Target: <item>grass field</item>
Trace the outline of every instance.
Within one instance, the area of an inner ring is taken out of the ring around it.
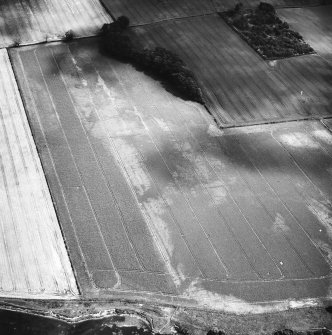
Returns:
[[[269,122],[327,116],[331,116],[332,94],[332,67],[327,61],[316,55],[305,56],[266,63],[216,14],[203,17],[188,18],[177,21],[162,22],[134,29],[135,37],[145,46],[162,46],[174,51],[182,57],[199,79],[202,86],[205,90],[208,98],[207,106],[220,124],[224,126],[228,126]]]
[[[2,14],[0,20],[0,47],[7,47],[16,43],[23,44],[30,43],[43,42],[47,40],[58,39],[62,37],[66,31],[73,30],[76,36],[84,36],[95,35],[103,23],[112,21],[111,19],[98,0],[82,0],[78,1],[70,0],[59,0],[55,1],[47,0],[32,0],[28,1],[14,0],[0,0],[0,10]]]
[[[319,6],[321,7],[289,9],[278,9],[278,15],[288,22],[295,30],[299,32],[318,53],[326,59],[332,62],[332,6]]]
[[[80,287],[85,297],[102,296],[109,293],[149,299],[158,299],[223,309],[237,306],[249,310],[248,302],[325,297],[329,295],[331,251],[331,229],[328,218],[331,214],[332,183],[330,173],[332,167],[331,134],[318,122],[220,131],[202,106],[175,98],[152,79],[125,64],[105,58],[99,54],[96,40],[91,39],[67,44],[12,49],[11,54],[37,145],[51,190]]]

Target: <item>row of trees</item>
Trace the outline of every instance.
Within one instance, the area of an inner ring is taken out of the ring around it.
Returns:
[[[201,90],[196,80],[194,75],[177,55],[170,51],[164,48],[158,47],[151,49],[137,47],[133,42],[129,35],[125,33],[129,25],[128,18],[122,16],[112,23],[103,25],[101,32],[102,37],[101,42],[101,46],[104,52],[111,56],[123,61],[129,62],[138,68],[160,79],[162,83],[170,87],[183,98],[203,103],[203,98]]]

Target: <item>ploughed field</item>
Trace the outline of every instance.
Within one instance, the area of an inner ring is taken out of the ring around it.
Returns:
[[[317,52],[331,63],[332,61],[332,5],[328,6],[323,6],[307,8],[279,9],[278,11],[278,15],[289,23],[292,27],[294,29],[300,33],[305,39]]]
[[[114,18],[124,15],[129,17],[132,25],[141,25],[170,19],[204,15],[221,11],[225,11],[233,8],[240,1],[236,0],[207,0],[209,1],[191,0],[182,1],[174,0],[138,0],[134,1],[130,0],[101,0],[101,2],[112,16]],[[276,7],[313,6],[321,4],[322,0],[264,0]],[[258,5],[261,0],[244,0],[240,2],[246,7],[254,7]]]
[[[11,49],[11,56],[34,136],[80,288],[84,296],[91,297],[109,294],[190,303],[220,308],[236,303],[247,309],[245,302],[260,302],[276,300],[326,297],[329,293],[331,265],[331,228],[330,224],[332,189],[331,173],[332,167],[331,134],[318,121],[224,130],[219,130],[201,105],[184,101],[173,96],[161,87],[159,83],[128,65],[105,57],[99,53],[97,38],[75,42]],[[255,93],[237,91],[238,99],[232,99],[230,85],[240,85],[241,71],[225,73],[222,67],[209,68],[207,58],[217,53],[205,47],[206,58],[202,57],[200,77],[203,83],[205,70],[217,83],[219,75],[223,76],[222,85],[229,94],[229,105],[236,109],[244,98],[258,104]],[[260,68],[261,61],[245,47],[243,52],[230,54],[221,46],[220,63],[231,62],[234,57],[247,62],[247,72],[255,71],[257,78],[264,78],[265,69]],[[190,42],[203,43],[194,33],[177,40],[187,61],[194,49],[182,48]],[[249,85],[262,95],[273,86],[278,77],[271,69],[264,85]],[[223,44],[231,39],[237,49],[240,41],[230,35],[225,25]],[[194,23],[211,34],[212,29],[202,18]],[[165,43],[174,49],[178,45],[171,43],[172,27],[167,25],[170,34]],[[182,21],[184,32],[193,27],[192,21]],[[145,28],[140,29],[147,42],[152,42]],[[224,112],[224,121],[233,122],[230,114]],[[215,16],[212,26],[218,25],[220,19]],[[203,45],[211,44],[209,34]],[[213,90],[213,83],[206,82],[206,86]],[[198,66],[198,54],[192,64]],[[164,25],[152,29],[167,29]],[[204,52],[200,47],[194,53]],[[269,113],[275,113],[271,106]]]
[[[324,0],[267,0],[263,1],[257,0],[242,0],[244,1],[240,1],[245,7],[253,7],[257,6],[260,2],[265,2],[270,4],[276,7],[297,7],[316,6],[321,5]],[[214,0],[214,2],[219,10],[224,11],[222,10],[227,10],[234,7],[239,1],[235,0]]]
[[[257,53],[216,14],[205,16],[157,23],[152,25],[141,26],[132,29],[133,39],[139,40],[142,46],[161,46],[177,53],[188,65],[198,78],[207,98],[207,106],[220,125],[227,126],[262,123],[311,118],[330,117],[332,112],[332,65],[318,55],[310,55],[269,62],[263,61]]]
[[[0,47],[7,47],[16,44],[22,44],[42,42],[56,39],[61,39],[67,30],[73,30],[75,36],[86,36],[95,35],[103,23],[112,21],[111,19],[98,0],[82,0],[78,1],[70,0],[32,0],[28,1],[24,0],[0,0],[0,9],[1,13],[0,24]]]
[[[145,0],[138,0],[134,1],[128,0],[100,0],[110,14],[115,18],[124,15],[130,18],[131,25],[138,25],[161,21],[170,19],[202,15],[212,13],[217,10],[213,1],[189,0],[184,1],[172,0],[163,1]]]

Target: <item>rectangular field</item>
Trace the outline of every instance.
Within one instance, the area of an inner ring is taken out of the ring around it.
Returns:
[[[106,58],[99,53],[97,40],[88,39],[65,44],[60,43],[11,50],[11,56],[27,108],[33,131],[80,286],[85,297],[102,296],[109,294],[175,302],[182,301],[221,309],[234,300],[250,302],[325,297],[329,295],[331,256],[331,228],[328,221],[331,214],[332,183],[330,174],[332,168],[331,135],[319,122],[246,128],[235,130],[219,130],[201,105],[184,101],[171,95],[155,81],[127,64]]]
[[[0,54],[0,202],[1,206],[0,217],[0,297],[46,299],[76,298],[78,294],[77,287],[52,201],[42,168],[31,133],[6,49],[1,49]]]
[[[287,22],[297,31],[301,34],[304,38],[319,54],[332,63],[332,6],[319,6],[321,7],[304,8],[282,9],[278,9],[278,15]]]
[[[60,39],[68,30],[73,30],[76,36],[86,36],[95,35],[97,31],[101,28],[102,24],[111,21],[111,19],[98,0],[82,0],[78,1],[72,0],[7,0],[0,0],[0,9],[1,13],[0,24],[0,47],[7,47],[16,43],[23,44],[42,42],[48,40]]]
[[[265,0],[264,2],[268,3],[272,5],[277,8],[290,7],[299,7],[316,6],[320,5],[324,2],[327,3],[327,1],[321,0]],[[224,11],[234,7],[240,1],[234,0],[212,0],[214,3],[216,8],[220,11]],[[259,0],[244,0],[240,2],[246,7],[253,7],[258,5],[261,1]],[[332,0],[327,0],[330,1]]]
[[[100,0],[110,15],[114,18],[124,15],[130,19],[131,25],[143,25],[155,22],[173,19],[204,15],[210,14],[219,11],[224,11],[232,8],[240,1],[234,0],[164,0]],[[267,2],[277,7],[289,7],[300,6],[298,7],[319,5],[322,1],[318,0],[267,0]],[[258,0],[243,0],[242,2],[244,6],[249,7],[257,6],[260,1]]]
[[[207,14],[215,12],[215,8],[212,1],[190,0],[181,1],[175,0],[134,0],[136,1],[128,0],[101,0],[102,3],[113,18],[116,18],[122,15],[128,16],[131,25],[139,25],[144,24],[177,18],[194,16]]]
[[[305,56],[270,62],[266,62],[217,15],[210,15],[203,17],[188,18],[176,21],[162,22],[147,26],[133,28],[133,39],[141,42],[142,46],[152,47],[161,46],[173,51],[182,57],[189,67],[197,76],[206,93],[208,100],[208,107],[221,126],[229,126],[282,121],[331,116],[332,112],[332,66],[322,58],[316,55]]]

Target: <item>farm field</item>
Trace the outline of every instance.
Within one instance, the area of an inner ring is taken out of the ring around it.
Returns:
[[[216,14],[203,17],[188,18],[176,21],[162,22],[151,25],[133,28],[133,40],[138,39],[144,47],[162,46],[175,52],[180,55],[199,79],[208,99],[207,106],[220,125],[225,126],[240,125],[324,117],[331,115],[332,97],[332,66],[322,58],[316,55],[303,56],[272,62],[265,62]]]
[[[101,0],[101,1],[107,10],[112,16],[114,18],[124,15],[128,17],[131,25],[139,25],[171,19],[192,16],[203,15],[215,12],[213,1],[187,0],[186,1],[168,0],[162,0],[158,1],[152,0],[138,0],[134,1],[128,0]]]
[[[332,119],[325,119],[323,122],[326,127],[331,131],[332,131]]]
[[[66,31],[73,30],[76,36],[86,36],[95,35],[104,22],[111,22],[111,19],[98,0],[82,0],[78,1],[72,0],[59,0],[55,1],[49,0],[32,0],[28,1],[14,0],[0,0],[0,10],[2,14],[0,20],[0,47],[7,47],[16,43],[25,44],[41,42],[60,39]]]
[[[83,297],[100,297],[109,295],[190,304],[220,309],[242,308],[246,311],[250,310],[249,302],[289,301],[277,306],[285,308],[292,299],[320,298],[329,297],[331,290],[331,230],[330,223],[332,190],[331,171],[332,167],[331,134],[317,121],[219,130],[202,106],[173,97],[153,80],[129,65],[105,58],[98,51],[98,39],[91,39],[72,42],[11,49],[11,57],[23,96],[34,136]]]
[[[71,299],[77,297],[78,291],[56,215],[27,119],[8,56],[7,51],[3,49],[0,53],[0,175],[0,201],[1,205],[0,218],[0,297],[59,299]]]
[[[322,4],[323,0],[265,0],[264,2],[268,3],[276,7],[276,8],[289,7],[299,7],[316,6]],[[224,11],[234,7],[238,2],[237,0],[213,0],[216,8],[221,11]],[[246,7],[253,7],[258,5],[261,1],[259,0],[244,0],[240,2]]]
[[[113,18],[116,18],[122,15],[126,16],[130,19],[131,25],[142,25],[165,20],[210,14],[219,11],[224,11],[232,8],[240,1],[234,0],[211,0],[207,1],[191,0],[182,1],[172,0],[138,0],[134,1],[128,0],[101,0],[102,3]],[[267,2],[277,7],[312,6],[321,4],[321,0],[267,0]],[[241,1],[245,7],[252,7],[258,5],[260,1],[258,0],[245,0]]]
[[[328,6],[324,6],[308,8],[280,9],[278,11],[278,15],[292,26],[295,30],[299,32],[310,45],[322,56],[326,59],[332,62],[332,5]]]

